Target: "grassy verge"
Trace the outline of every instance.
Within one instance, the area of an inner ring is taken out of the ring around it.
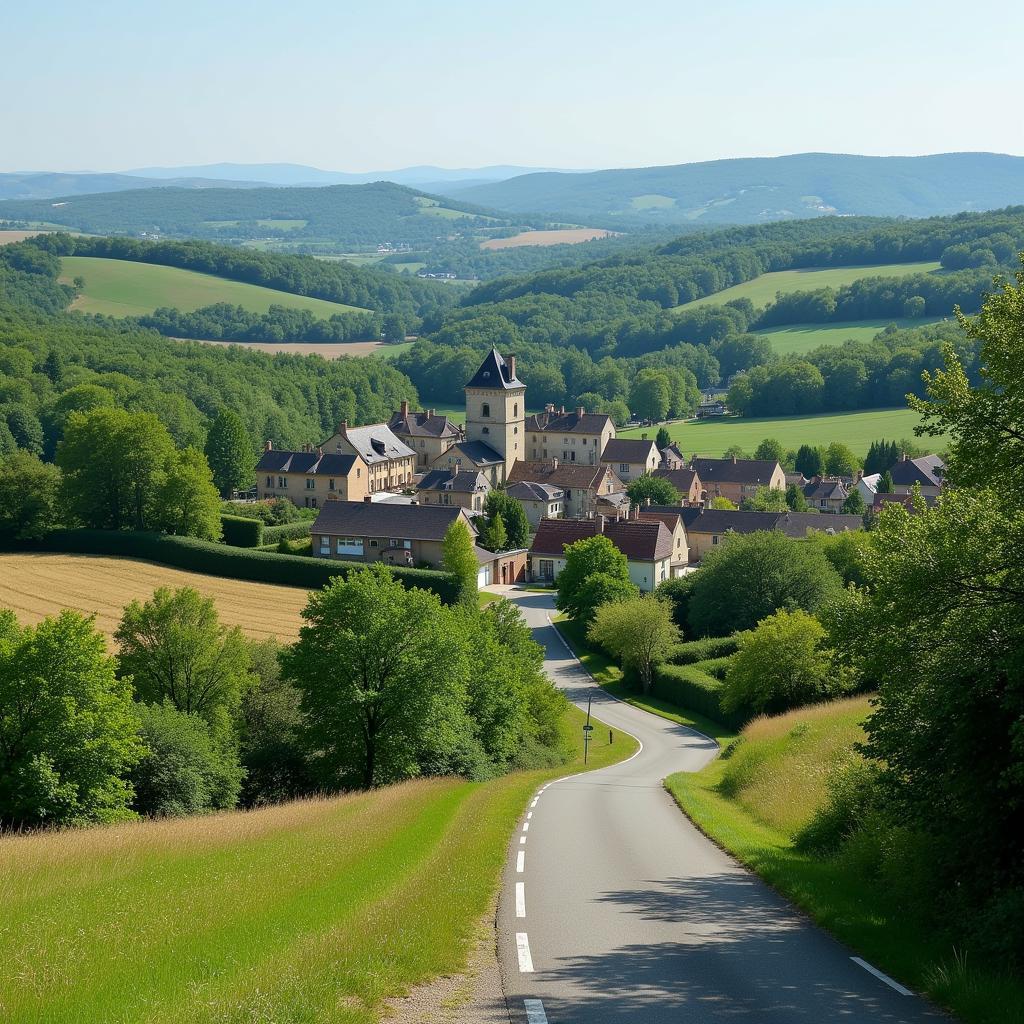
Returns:
[[[851,948],[889,974],[954,1011],[968,1024],[1003,1024],[1024,1019],[1024,985],[1012,979],[991,976],[958,959],[949,942],[912,919],[854,857],[817,858],[794,849],[793,837],[823,802],[829,767],[851,754],[852,744],[862,736],[861,723],[869,710],[865,697],[797,710],[771,719],[757,719],[746,727],[732,757],[715,760],[699,773],[678,773],[667,778],[665,785],[682,809],[701,830]]]
[[[714,739],[723,747],[736,738],[736,732],[723,724],[699,713],[653,696],[636,693],[624,683],[622,669],[604,653],[590,646],[587,641],[583,625],[560,614],[552,620],[555,625],[588,672],[601,687],[617,698],[639,709],[696,730]]]
[[[16,1024],[45,1020],[50,1024],[90,1021],[146,1022],[309,1021],[373,1022],[381,1018],[387,1000],[428,979],[464,968],[477,921],[491,903],[512,830],[530,794],[543,781],[582,769],[582,714],[573,707],[562,724],[575,755],[570,764],[508,776],[482,784],[453,779],[421,780],[370,793],[292,803],[251,812],[0,839],[0,1019]],[[613,743],[591,743],[591,769],[628,757],[637,744],[619,733]]]

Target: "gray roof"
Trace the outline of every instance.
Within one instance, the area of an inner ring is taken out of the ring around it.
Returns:
[[[506,492],[509,496],[521,501],[552,501],[564,497],[564,491],[560,488],[547,484],[529,481],[520,481],[507,486]]]
[[[901,486],[911,486],[915,483],[919,483],[923,486],[941,487],[944,470],[944,463],[938,455],[928,455],[913,459],[907,458],[897,461],[889,470],[894,483]]]
[[[790,537],[799,538],[805,537],[808,529],[836,533],[863,529],[863,519],[860,515],[837,514],[818,514],[803,512],[782,513],[775,528]]]
[[[722,534],[731,531],[738,533],[750,533],[762,530],[774,530],[781,513],[777,512],[745,511],[705,508],[683,507],[682,518],[686,530],[705,533]]]
[[[255,468],[257,472],[284,473],[300,473],[310,475],[325,475],[343,477],[348,475],[357,457],[350,453],[323,453],[318,450],[311,452],[298,452],[276,449],[264,450]]]
[[[558,411],[546,411],[526,417],[524,429],[527,432],[549,432],[555,434],[599,434],[611,423],[608,414],[586,413],[581,414],[576,410],[566,412]]]
[[[601,457],[603,462],[644,463],[650,458],[652,451],[657,454],[656,444],[653,440],[613,438],[606,445]]]
[[[427,472],[417,485],[417,490],[453,491],[463,493],[474,493],[478,491],[490,489],[490,485],[481,472],[468,470],[452,471],[445,469],[435,469]]]
[[[501,354],[496,349],[492,348],[483,361],[471,380],[465,386],[466,388],[499,389],[509,390],[525,388],[526,384],[511,375],[509,364]]]
[[[466,519],[460,506],[392,504],[372,502],[330,501],[324,503],[312,527],[312,532],[330,535],[356,537],[378,537],[440,541],[453,521],[459,518]]]
[[[381,423],[357,427],[346,427],[343,432],[345,439],[357,450],[369,466],[400,458],[414,457],[416,453],[397,437],[387,424]]]
[[[404,415],[400,412],[395,412],[390,419],[388,426],[394,432],[412,436],[447,438],[457,438],[461,436],[462,432],[457,423],[450,419],[445,415],[432,414],[428,411],[411,411]]]
[[[449,452],[457,450],[463,453],[474,464],[483,466],[503,463],[505,458],[486,442],[474,440],[460,442],[452,446]]]
[[[690,464],[704,484],[713,484],[718,481],[750,484],[757,483],[766,485],[779,465],[778,461],[768,460],[693,458]]]
[[[812,500],[845,500],[849,495],[849,491],[845,484],[842,480],[834,478],[814,478],[805,485],[802,490],[805,497]]]

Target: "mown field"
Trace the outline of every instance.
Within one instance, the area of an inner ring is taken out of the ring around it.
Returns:
[[[368,1024],[386,1016],[388,1001],[419,983],[463,970],[480,920],[491,904],[512,831],[529,796],[542,781],[581,769],[582,714],[573,707],[562,724],[576,757],[558,768],[512,775],[482,784],[453,779],[421,780],[372,792],[206,817],[0,839],[0,1018],[9,1024],[78,1024],[95,1021],[144,1024],[325,1021]],[[599,729],[589,751],[592,769],[628,757],[637,748],[633,739],[620,734],[613,745],[601,742]]]
[[[138,316],[150,313],[160,307],[171,307],[187,312],[219,302],[229,303],[257,313],[267,312],[272,305],[310,311],[320,317],[355,311],[355,307],[236,281],[188,270],[130,261],[92,257],[63,257],[61,281],[70,284],[75,277],[83,277],[86,286],[72,307],[83,312],[116,316]]]
[[[238,626],[254,640],[273,636],[287,642],[295,640],[301,623],[300,614],[307,601],[307,591],[301,588],[214,577],[138,560],[82,554],[42,553],[0,553],[0,608],[11,608],[23,624],[33,624],[65,608],[96,615],[96,627],[110,637],[119,625],[123,609],[131,600],[147,600],[157,587],[192,587],[215,600],[221,620],[229,626]]]
[[[867,277],[898,277],[912,274],[938,272],[940,267],[937,261],[867,266],[817,269],[812,268],[768,273],[743,283],[681,305],[677,309],[691,309],[697,306],[710,304],[719,305],[734,299],[747,298],[757,307],[762,307],[774,300],[778,292],[788,293],[829,287],[836,288]]]
[[[359,357],[377,354],[382,358],[389,359],[410,348],[413,343],[388,344],[378,341],[331,343],[295,342],[244,342],[206,339],[175,339],[185,341],[198,341],[198,343],[219,346],[237,345],[244,348],[273,354],[318,355],[326,359],[335,359],[343,357]]]
[[[480,243],[480,248],[486,250],[496,250],[524,246],[548,246],[560,244],[573,244],[609,236],[613,232],[603,229],[579,228],[556,229],[524,231],[510,237],[489,239]]]
[[[668,777],[665,785],[683,810],[699,828],[868,961],[917,992],[932,996],[970,1024],[1008,1024],[1024,1019],[1024,986],[1019,981],[985,974],[985,964],[958,961],[956,952],[946,941],[908,915],[878,884],[864,853],[817,858],[796,849],[793,839],[826,801],[828,776],[835,767],[856,756],[852,746],[863,738],[863,722],[871,710],[866,696],[798,709],[776,717],[756,719],[745,728],[733,749],[696,774],[680,773]]]
[[[826,445],[835,441],[847,444],[855,454],[864,455],[871,441],[883,438],[898,440],[913,437],[913,429],[920,421],[917,413],[905,407],[892,409],[872,410],[776,418],[742,418],[728,417],[698,421],[684,421],[667,425],[672,439],[679,442],[685,454],[719,458],[726,449],[738,444],[745,452],[752,452],[763,438],[775,438],[786,448],[798,448],[801,444]],[[653,437],[655,428],[636,428],[618,432],[620,437],[639,437],[643,431]],[[942,438],[923,438],[919,443],[939,451],[943,444]]]
[[[821,346],[839,345],[848,340],[859,342],[869,342],[880,332],[891,324],[899,328],[915,328],[936,322],[936,318],[913,319],[903,318],[895,320],[875,320],[853,321],[828,324],[799,324],[764,329],[752,332],[769,339],[775,352],[781,355],[801,355]]]

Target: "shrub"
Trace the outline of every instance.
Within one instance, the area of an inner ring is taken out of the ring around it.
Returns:
[[[878,768],[860,757],[851,757],[841,762],[832,769],[828,778],[828,799],[815,813],[811,820],[798,832],[794,840],[796,849],[820,856],[834,854],[863,826],[869,814],[881,804],[882,796],[878,783]]]
[[[23,542],[13,546],[20,550],[27,549],[104,554],[145,559],[180,568],[216,576],[318,589],[324,586],[334,577],[344,577],[361,564],[236,548],[212,542],[152,533],[81,529],[56,531],[37,543]],[[407,588],[417,587],[435,592],[445,604],[451,604],[457,599],[459,587],[450,574],[438,571],[395,567],[392,575]]]
[[[639,588],[630,581],[601,572],[597,572],[587,577],[578,590],[575,599],[580,619],[588,622],[592,621],[599,607],[609,603],[635,598],[640,595]]]
[[[651,691],[653,695],[682,707],[702,714],[732,728],[740,729],[750,716],[743,712],[726,712],[721,705],[722,682],[704,671],[700,663],[688,665],[661,664],[655,671]]]
[[[736,652],[739,648],[740,638],[736,633],[725,637],[709,637],[680,644],[675,650],[670,660],[674,664],[682,665],[706,661],[710,659],[722,659]]]
[[[669,579],[659,584],[656,590],[657,595],[669,601],[672,607],[672,614],[673,620],[682,631],[688,627],[688,613],[690,599],[696,574],[691,573],[686,575]]]
[[[312,520],[302,520],[296,522],[264,527],[262,544],[275,544],[282,539],[293,540],[311,536]]]
[[[224,543],[230,546],[242,548],[257,548],[262,543],[263,525],[259,520],[230,515],[221,515],[221,523]]]

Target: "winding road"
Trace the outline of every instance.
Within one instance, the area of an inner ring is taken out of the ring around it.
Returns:
[[[743,868],[697,831],[662,787],[664,777],[679,770],[697,771],[716,755],[716,744],[697,733],[617,701],[594,684],[549,623],[555,609],[550,595],[510,589],[504,593],[518,605],[546,652],[545,670],[568,697],[583,708],[592,696],[594,715],[611,728],[633,734],[643,746],[631,759],[610,767],[548,784],[533,799],[511,843],[498,910],[498,954],[508,1011],[514,1024],[606,1024],[633,1020],[649,1024],[730,1021],[803,1024],[948,1021],[945,1015],[900,987],[808,921],[752,873]]]

